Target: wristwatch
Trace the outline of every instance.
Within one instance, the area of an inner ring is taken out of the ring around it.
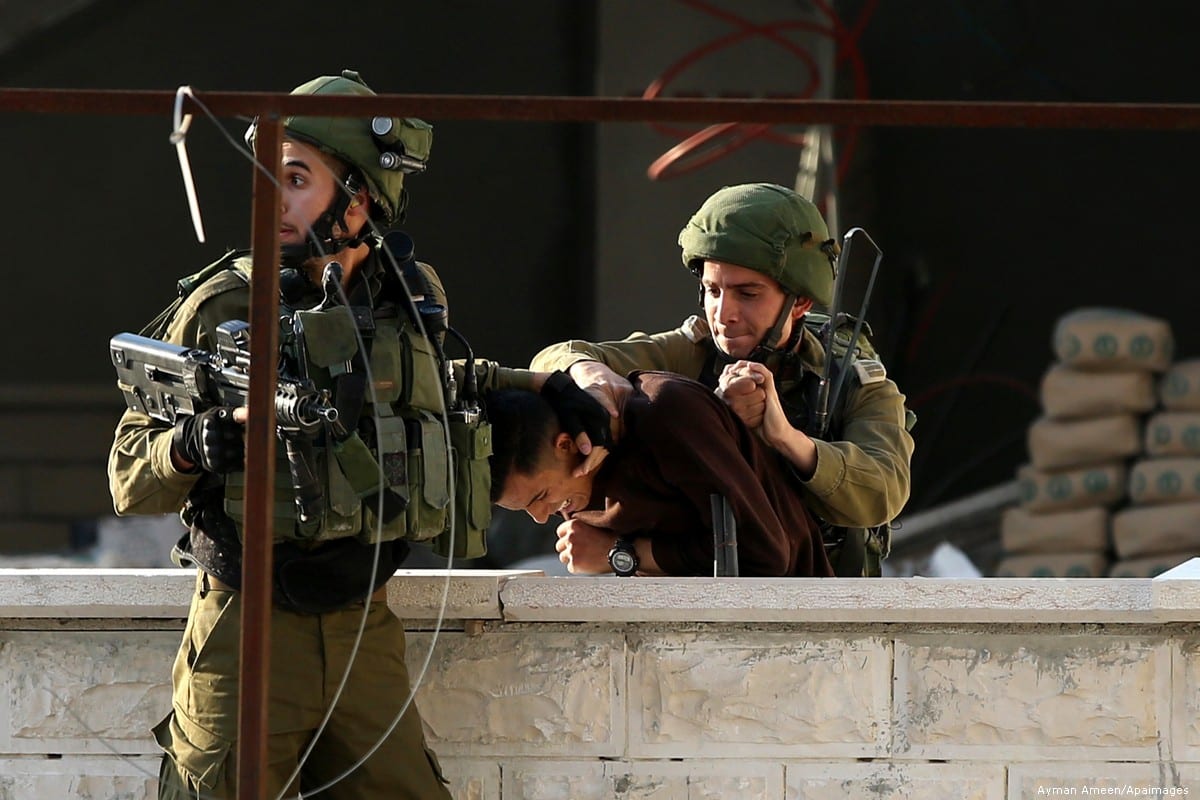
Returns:
[[[621,536],[616,541],[608,554],[608,561],[613,571],[617,576],[626,577],[633,576],[639,568],[639,562],[634,545],[633,537]]]

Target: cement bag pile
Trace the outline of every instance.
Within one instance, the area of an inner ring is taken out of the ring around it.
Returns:
[[[1174,340],[1168,322],[1124,309],[1084,308],[1065,315],[1056,322],[1052,344],[1055,360],[1044,374],[1040,387],[1042,414],[1030,427],[1027,438],[1029,462],[1018,469],[1021,503],[1006,512],[1000,525],[1004,556],[995,571],[1001,577],[1102,577],[1110,573],[1112,512],[1128,504],[1130,464],[1144,453],[1144,419],[1158,408],[1157,376],[1170,368]]]
[[[1113,546],[1117,560],[1110,570],[1111,577],[1152,577],[1200,553],[1200,360],[1179,361],[1170,367],[1157,384],[1159,409],[1146,420],[1144,431],[1144,453],[1131,466],[1128,486],[1130,506],[1114,514],[1112,521]]]

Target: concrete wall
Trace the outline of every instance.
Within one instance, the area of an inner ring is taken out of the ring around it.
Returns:
[[[444,572],[402,573],[390,584],[390,605],[411,623],[409,659],[414,676],[434,648],[417,696],[432,744],[448,771],[456,798],[789,798],[955,797],[1008,800],[1122,787],[1128,796],[1175,796],[1200,791],[1200,635],[1200,569],[1194,561],[1157,580],[692,580],[554,579],[508,573],[456,573],[449,581],[448,623],[435,639],[431,630],[446,583]],[[156,757],[146,730],[169,706],[168,675],[192,583],[183,571],[0,572],[0,689],[10,700],[0,711],[0,797],[152,798]]]

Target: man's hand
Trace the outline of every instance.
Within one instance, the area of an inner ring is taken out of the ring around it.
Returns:
[[[568,373],[575,383],[594,397],[611,417],[618,418],[625,401],[632,392],[632,385],[626,378],[613,371],[610,367],[599,361],[584,360],[576,362],[569,368]]]
[[[176,422],[172,436],[172,461],[181,472],[191,472],[198,467],[205,471],[222,474],[237,470],[243,466],[245,457],[244,428],[248,412],[247,407],[233,408],[220,406],[211,408],[200,414],[182,417]]]
[[[600,574],[612,571],[608,561],[608,554],[618,537],[610,531],[570,518],[559,525],[556,532],[558,537],[556,548],[560,560],[572,574]]]
[[[763,423],[766,410],[766,392],[763,381],[772,382],[771,373],[764,367],[756,363],[742,360],[726,366],[718,379],[717,396],[722,398],[736,415],[752,430],[758,429]]]
[[[586,474],[599,466],[606,456],[612,440],[612,415],[596,397],[576,384],[567,372],[557,371],[547,376],[540,392],[555,410],[565,431],[572,436],[580,452],[587,458],[575,471],[576,476]]]
[[[619,438],[620,424],[620,415],[626,400],[634,390],[631,383],[625,378],[601,362],[587,360],[577,362],[569,368],[568,373],[578,386],[587,392],[606,410],[613,419],[611,426],[611,441],[615,442]],[[599,467],[607,455],[607,448],[591,450],[573,474],[576,478],[589,474]]]

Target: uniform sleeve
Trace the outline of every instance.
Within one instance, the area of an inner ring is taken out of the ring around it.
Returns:
[[[474,365],[478,389],[481,393],[495,389],[517,389],[534,391],[534,372],[530,370],[506,367],[492,361],[476,359]],[[465,373],[465,361],[460,359],[453,362],[456,381],[460,384]]]
[[[170,460],[171,427],[142,414],[127,410],[117,425],[108,461],[109,484],[115,511],[118,515],[171,513],[181,509],[188,493],[200,476],[182,473],[174,469]]]
[[[126,410],[116,427],[107,465],[110,491],[117,515],[170,513],[181,510],[188,493],[199,478],[199,474],[181,473],[173,467],[170,457],[172,426],[131,410]],[[232,319],[244,319],[247,311],[245,292],[231,292],[211,300],[200,313],[191,303],[184,303],[164,337],[167,342],[211,350],[216,324]]]
[[[905,427],[905,399],[894,382],[886,380],[881,383],[858,387],[848,400],[844,414],[842,440],[829,442],[817,440],[817,468],[810,480],[803,482],[812,510],[829,522],[838,525],[869,527],[889,522],[898,516],[910,495],[910,462],[914,447],[913,439]]]
[[[708,336],[706,329],[699,336],[694,322],[695,318],[691,318],[678,329],[654,334],[635,332],[623,340],[592,343],[581,340],[571,340],[547,347],[533,358],[529,368],[539,371],[567,370],[574,363],[585,360],[601,361],[619,374],[625,375],[635,370],[654,370],[672,372],[694,378],[700,374],[706,355],[705,342]]]
[[[705,346],[693,342],[684,327],[652,335],[638,332],[621,341],[591,343],[580,340],[572,340],[548,347],[535,356],[528,370],[504,367],[494,362],[477,360],[475,366],[480,390],[504,388],[533,390],[533,373],[567,370],[574,363],[585,360],[601,361],[622,376],[636,370],[648,370],[672,372],[693,378],[698,377],[703,367],[706,354]],[[460,360],[455,362],[456,378],[461,376],[464,363]]]

